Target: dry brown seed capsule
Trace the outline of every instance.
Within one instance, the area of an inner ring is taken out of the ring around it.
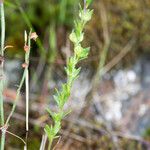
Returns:
[[[30,49],[30,47],[26,45],[24,47],[25,52],[28,52]]]
[[[35,42],[38,37],[39,36],[35,33],[37,32],[32,32],[34,33],[31,33],[30,38],[31,39],[35,40]]]
[[[23,63],[22,66],[24,68],[28,67],[28,64],[27,63]]]

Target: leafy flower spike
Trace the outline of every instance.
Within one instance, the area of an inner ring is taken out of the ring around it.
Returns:
[[[79,17],[75,20],[75,27],[69,36],[71,41],[73,42],[74,48],[74,53],[67,61],[67,65],[65,68],[65,69],[67,76],[67,82],[63,84],[62,83],[61,89],[59,92],[56,88],[56,94],[54,95],[54,99],[56,102],[58,109],[58,111],[56,112],[51,112],[48,108],[48,111],[53,120],[54,124],[49,126],[50,125],[46,125],[44,129],[48,137],[49,141],[49,150],[51,147],[52,143],[54,139],[58,137],[57,135],[61,128],[61,123],[62,119],[71,111],[66,111],[64,110],[64,106],[67,102],[69,98],[71,92],[71,88],[73,84],[73,83],[78,76],[80,71],[80,68],[77,68],[76,66],[79,61],[84,59],[88,56],[90,48],[83,48],[81,44],[84,38],[84,34],[83,30],[87,22],[91,19],[93,11],[93,10],[88,9],[88,7],[91,2],[91,0],[87,0],[83,9],[80,5]]]

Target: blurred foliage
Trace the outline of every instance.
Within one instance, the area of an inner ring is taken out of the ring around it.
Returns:
[[[73,20],[75,16],[78,5],[78,0],[43,0],[42,3],[36,0],[25,0],[27,1],[19,0],[10,1],[12,0],[6,0],[6,9],[7,31],[7,44],[15,45],[16,49],[21,47],[23,41],[21,40],[23,31],[28,28],[26,23],[19,10],[19,6],[15,2],[19,2],[20,7],[22,7],[26,14],[30,22],[38,33],[43,44],[45,48],[46,41],[49,37],[48,33],[50,29],[55,29],[50,33],[56,35],[57,39],[56,43],[59,50],[67,37],[65,33],[71,30],[73,24]],[[127,43],[129,41],[133,38],[137,39],[136,40],[136,45],[135,43],[134,48],[125,60],[132,58],[134,58],[144,52],[149,52],[150,42],[150,20],[149,22],[150,14],[150,1],[148,0],[139,1],[135,0],[123,0],[119,1],[113,0],[103,0],[104,5],[106,9],[106,14],[108,19],[108,23],[109,37],[111,41],[109,51],[108,61],[118,54]],[[103,30],[102,23],[101,13],[100,9],[101,1],[95,0],[93,4],[93,7],[95,11],[93,19],[87,27],[87,34],[86,34],[88,38],[87,42],[90,42],[92,46],[92,50],[91,55],[95,57],[94,62],[98,60],[104,44]],[[8,51],[12,51],[13,55],[13,49]],[[52,32],[55,31],[56,33]]]
[[[150,1],[148,0],[139,1],[135,0],[104,0],[98,1],[100,0],[95,0],[93,5],[94,9],[95,10],[93,19],[90,24],[87,28],[87,35],[89,39],[87,42],[91,42],[91,44],[93,48],[93,50],[91,54],[93,56],[98,56],[93,58],[95,58],[95,62],[97,62],[98,57],[102,50],[104,46],[104,39],[103,34],[102,19],[101,15],[104,15],[102,11],[100,11],[101,9],[101,3],[103,3],[106,10],[106,13],[108,21],[108,26],[110,42],[111,42],[110,45],[109,49],[107,62],[108,62],[118,54],[129,41],[133,38],[136,40],[136,44],[133,47],[133,48],[129,54],[128,57],[125,57],[125,62],[129,63],[128,59],[129,60],[133,60],[130,63],[135,59],[140,55],[146,52],[150,52],[150,19],[149,21],[150,15]]]
[[[93,6],[94,10],[94,16],[92,20],[86,28],[86,39],[89,39],[84,43],[90,43],[91,47],[92,47],[90,61],[92,60],[92,67],[97,65],[102,51],[105,43],[103,35],[102,19],[101,2],[103,2],[105,8],[108,21],[108,28],[110,41],[110,45],[109,49],[107,63],[118,54],[123,48],[132,38],[136,38],[136,43],[130,53],[125,59],[125,63],[130,63],[140,55],[144,53],[150,52],[150,0],[94,0]],[[23,47],[23,36],[24,30],[29,30],[29,24],[31,24],[37,32],[45,49],[51,49],[52,53],[48,52],[49,61],[55,61],[54,57],[58,54],[54,52],[61,47],[66,41],[67,36],[67,32],[72,28],[74,19],[78,5],[78,0],[41,0],[43,1],[35,0],[5,0],[6,16],[6,22],[7,44],[15,46],[13,47],[15,48],[7,50],[9,55],[13,56],[24,51],[22,50],[17,51]],[[121,146],[128,150],[136,149],[141,150],[141,145],[131,140],[122,140],[120,143]],[[112,148],[112,144],[109,138],[105,136],[101,136],[98,141],[100,145],[104,146],[100,149],[108,149]],[[144,135],[145,138],[149,140],[150,130],[148,128]],[[20,12],[20,8],[23,9],[27,17],[28,21],[25,18]],[[35,44],[35,51],[33,55],[38,55],[36,50],[37,46]],[[35,139],[35,146],[37,143],[37,139]],[[120,61],[119,65],[122,64]]]
[[[33,25],[32,26],[36,31],[42,40],[43,46],[47,41],[46,42],[45,39],[47,39],[47,34],[52,28],[52,26],[55,26],[55,30],[56,34],[60,27],[62,27],[66,30],[67,28],[67,30],[71,28],[73,24],[74,15],[75,15],[76,8],[78,5],[78,0],[44,0],[40,2],[36,0],[25,0],[27,1],[21,0],[16,0],[12,1],[10,0],[6,0],[5,5],[6,3],[6,19],[7,27],[6,25],[7,31],[6,29],[7,35],[7,43],[8,43],[15,46],[16,48],[17,49],[22,47],[23,40],[22,35],[24,34],[22,34],[25,29],[29,31],[29,26]],[[12,53],[10,52],[12,54],[17,51],[12,51]],[[23,10],[24,14],[20,12]]]
[[[146,140],[150,141],[150,127],[146,129],[143,135],[143,136]]]

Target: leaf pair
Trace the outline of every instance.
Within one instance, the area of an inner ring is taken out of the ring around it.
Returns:
[[[54,95],[54,98],[60,110],[61,109],[62,109],[67,100],[70,95],[70,88],[68,84],[66,83],[62,85],[62,88],[60,93],[56,88],[56,93],[58,94]]]

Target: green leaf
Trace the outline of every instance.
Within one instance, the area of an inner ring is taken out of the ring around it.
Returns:
[[[54,131],[53,129],[55,135],[58,133],[61,128],[61,123],[60,122],[56,122],[54,127]],[[55,137],[55,136],[54,135],[54,137]]]
[[[47,135],[49,139],[49,141],[52,141],[53,140],[55,136],[53,131],[53,127],[51,126],[50,128],[50,126],[46,124],[45,128],[44,129],[44,130]]]
[[[84,26],[83,22],[82,22],[78,19],[74,21],[76,34],[78,35],[81,34],[82,31]]]
[[[46,111],[50,114],[48,115],[53,116],[53,112],[48,108],[46,108]]]
[[[86,11],[82,10],[79,15],[79,16],[83,21],[88,22],[90,19],[91,21],[92,13],[93,15],[93,10],[91,10],[87,9]]]
[[[54,120],[56,123],[61,121],[63,114],[64,113],[61,112],[57,113],[53,113],[53,116]]]
[[[75,52],[77,56],[79,59],[80,60],[87,58],[87,57],[89,53],[90,48],[82,48],[81,45],[79,45],[75,47]]]
[[[88,54],[89,54],[90,48],[84,48],[82,52],[82,55],[81,55],[83,59],[87,58]]]
[[[54,99],[58,106],[59,106],[60,103],[58,95],[53,95]]]
[[[81,69],[82,68],[77,68],[79,69],[74,69],[73,75],[72,78],[72,82],[78,78],[79,73]]]
[[[77,37],[74,31],[72,31],[69,37],[70,39],[73,43],[77,43],[78,39],[77,41]]]
[[[70,112],[71,114],[71,110],[69,110],[63,113],[63,118],[66,117]]]
[[[76,48],[74,49],[76,54],[79,59],[81,54],[83,50],[83,49],[80,44],[74,47]]]
[[[72,33],[70,34],[70,36],[69,36],[70,39],[73,43],[79,43],[83,41],[84,35],[83,33],[80,33],[79,31],[76,33],[75,31],[72,31]],[[78,29],[77,29],[78,30]],[[78,33],[79,32],[79,33]],[[80,34],[79,33],[80,33]]]

